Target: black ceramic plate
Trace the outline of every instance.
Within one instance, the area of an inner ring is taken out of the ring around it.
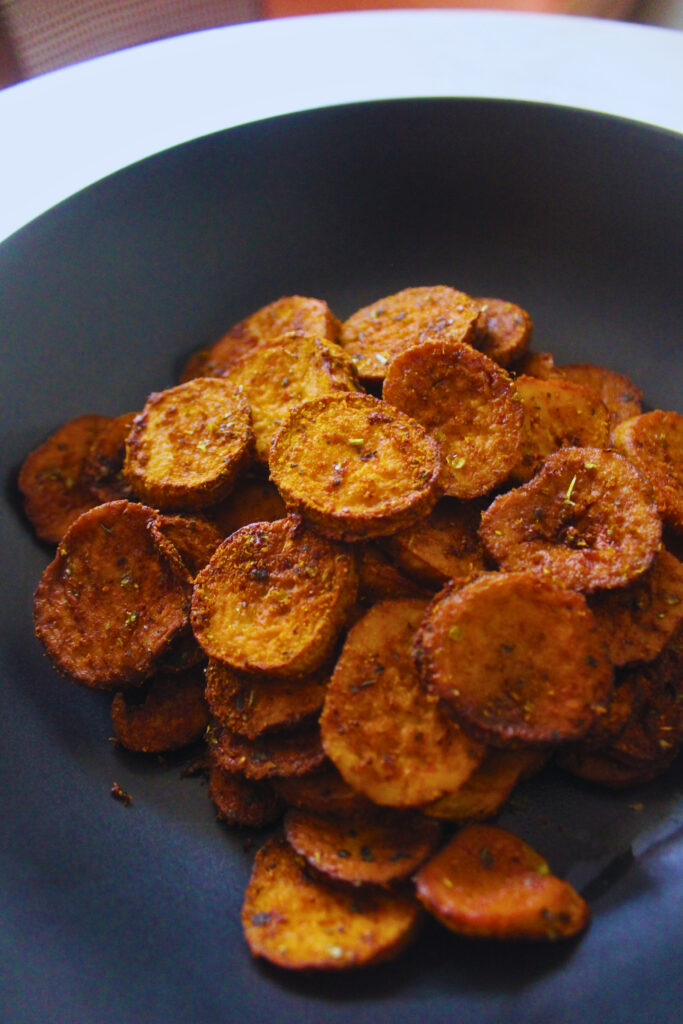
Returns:
[[[537,349],[550,348],[564,361],[592,360],[623,370],[642,385],[650,405],[681,410],[682,137],[596,114],[523,103],[447,99],[380,102],[303,113],[233,129],[163,153],[101,182],[44,215],[0,246],[0,345],[2,349],[2,575],[4,591],[0,663],[1,859],[0,987],[4,1021],[84,1024],[347,1021],[363,1024],[465,1020],[468,1024],[674,1021],[683,999],[683,841],[680,763],[652,785],[614,796],[553,773],[528,784],[501,820],[533,844],[591,900],[593,923],[581,940],[548,948],[465,942],[431,925],[400,962],[350,976],[291,976],[252,961],[242,940],[238,914],[258,835],[229,831],[217,823],[202,780],[182,777],[183,760],[128,757],[109,742],[108,700],[60,680],[45,660],[31,630],[31,595],[50,553],[30,537],[16,496],[16,471],[25,453],[65,419],[87,411],[114,414],[139,407],[150,390],[170,385],[185,356],[256,307],[289,292],[325,298],[341,318],[367,302],[408,285],[448,283],[470,292],[514,298],[535,316]],[[115,780],[133,795],[127,809],[108,795]]]

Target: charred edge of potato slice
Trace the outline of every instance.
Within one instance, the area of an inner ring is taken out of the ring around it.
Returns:
[[[480,307],[476,330],[472,343],[476,348],[505,368],[509,367],[527,352],[530,342],[533,329],[533,323],[529,313],[516,303],[501,299],[476,297],[473,301]]]
[[[130,751],[144,753],[158,753],[180,749],[201,738],[209,722],[209,712],[204,696],[204,682],[202,669],[195,669],[182,673],[157,673],[140,687],[130,691],[120,691],[114,695],[111,712],[114,737],[119,744]]]
[[[464,827],[439,853],[419,870],[415,877],[418,898],[426,909],[448,928],[463,935],[500,939],[555,940],[574,936],[586,927],[589,917],[588,906],[571,885],[552,874],[546,861],[518,837],[497,826],[482,824],[473,824]]]
[[[209,796],[215,806],[218,819],[231,826],[255,828],[260,828],[275,823],[282,815],[285,806],[268,780],[250,780],[241,774],[228,771],[211,757],[209,773]]]
[[[212,726],[210,748],[215,762],[228,771],[243,774],[247,779],[257,780],[306,775],[321,768],[325,762],[325,755],[321,744],[319,728],[314,724],[284,733],[268,733],[251,740],[220,727]]]
[[[655,410],[624,421],[614,429],[612,437],[615,448],[629,459],[651,484],[659,511],[664,521],[679,533],[683,533],[683,415],[670,411]]]
[[[122,475],[126,451],[125,445],[126,439],[133,425],[136,413],[125,413],[111,420],[97,437],[91,447],[85,462],[83,472],[83,479],[94,497],[101,503],[120,499],[135,500],[132,488]]]

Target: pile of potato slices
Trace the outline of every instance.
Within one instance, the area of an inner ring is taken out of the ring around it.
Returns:
[[[35,591],[35,632],[56,671],[79,684],[111,693],[114,738],[129,751],[155,754],[203,742],[210,794],[219,818],[233,827],[281,826],[257,853],[242,912],[245,938],[252,953],[288,969],[339,969],[385,961],[413,942],[425,913],[459,934],[500,939],[554,940],[579,934],[590,917],[585,901],[534,850],[493,821],[518,784],[552,762],[585,780],[617,790],[646,782],[668,770],[683,744],[683,416],[673,411],[643,411],[639,387],[618,371],[588,364],[557,365],[551,353],[531,349],[532,317],[515,303],[438,286],[407,288],[339,320],[323,300],[288,295],[252,313],[210,347],[192,355],[175,386],[150,395],[143,409],[109,417],[88,413],[61,426],[25,459],[17,481],[36,537],[57,548]]]

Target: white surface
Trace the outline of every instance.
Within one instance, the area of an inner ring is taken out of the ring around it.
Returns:
[[[593,19],[545,15],[460,11],[402,11],[312,16],[231,26],[148,44],[45,75],[0,92],[0,240],[64,198],[109,173],[156,152],[210,132],[278,114],[357,101],[406,97],[459,96],[532,100],[616,114],[683,133],[683,34],[672,30]]]

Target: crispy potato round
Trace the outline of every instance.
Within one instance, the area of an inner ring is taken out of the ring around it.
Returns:
[[[116,693],[113,700],[111,713],[114,736],[120,745],[131,751],[145,753],[159,753],[178,749],[196,741],[202,736],[209,722],[209,712],[204,696],[204,682],[202,669],[196,669],[181,673],[158,672],[141,687]]]
[[[45,568],[34,598],[35,632],[56,670],[71,679],[86,686],[109,689],[142,682],[153,670],[166,651],[187,626],[192,582],[177,552],[159,530],[159,514],[148,507],[123,501],[103,504],[82,514],[64,535],[54,560]]]
[[[379,547],[377,542],[367,542],[357,545],[357,562],[359,574],[359,582],[358,599],[360,604],[367,606],[386,600],[405,598],[415,598],[430,599],[431,591],[402,573],[392,559]]]
[[[459,788],[421,809],[429,817],[441,820],[467,822],[484,820],[497,814],[506,803],[516,785],[545,764],[547,757],[544,752],[531,749],[506,750],[493,748],[487,750],[483,761]]]
[[[426,603],[418,600],[387,601],[376,605],[350,630],[328,687],[321,719],[323,746],[328,756],[351,786],[379,805],[402,807],[417,807],[437,799],[466,780],[483,758],[486,749],[468,738],[441,710],[437,699],[423,691],[411,655],[413,637],[425,611]]]
[[[642,412],[642,391],[625,375],[601,366],[585,363],[560,365],[557,369],[561,376],[570,381],[585,387],[597,395],[606,406],[610,414],[612,426]]]
[[[559,378],[543,379],[522,375],[517,378],[516,385],[523,409],[523,442],[521,458],[513,468],[511,478],[519,483],[528,481],[550,453],[564,447],[585,447],[606,448],[609,443],[611,419],[606,406],[593,392],[582,386]]]
[[[250,409],[244,396],[224,379],[200,378],[149,396],[143,410],[135,419],[126,443],[125,477],[135,493],[153,506],[163,510],[195,510],[215,504],[231,490],[239,473],[252,459],[253,437]]]
[[[341,393],[312,400],[294,408],[273,441],[270,458],[271,477],[289,508],[298,511],[322,533],[340,540],[362,540],[392,533],[427,514],[439,496],[441,461],[438,445],[417,422],[373,396],[357,393]]]
[[[251,740],[223,728],[212,727],[212,756],[225,770],[242,774],[249,779],[257,780],[306,775],[320,769],[325,762],[325,756],[322,747],[317,723],[286,732],[262,734]]]
[[[23,499],[25,513],[37,536],[48,543],[57,543],[71,524],[83,512],[97,504],[85,476],[85,468],[90,450],[97,439],[111,421],[108,417],[91,414],[73,419],[64,424],[28,455],[21,466],[17,483]]]
[[[415,879],[419,901],[446,927],[460,934],[498,939],[554,940],[574,936],[588,924],[589,913],[586,903],[568,883],[551,874],[547,862],[522,840],[498,826],[473,823],[463,828],[448,845],[418,871]]]
[[[533,571],[585,592],[626,585],[649,568],[661,540],[662,526],[648,483],[630,462],[615,452],[589,448],[567,448],[549,455],[535,477],[526,484],[496,498],[483,514],[479,533],[489,554],[503,569],[511,571]]]
[[[348,818],[371,811],[376,812],[377,808],[372,802],[348,785],[331,762],[326,762],[322,769],[307,775],[273,778],[272,785],[288,806],[316,813]]]
[[[614,790],[623,790],[643,785],[662,775],[671,765],[672,759],[668,754],[649,764],[629,765],[621,763],[613,758],[604,750],[592,750],[568,748],[560,753],[556,759],[559,766],[580,779]]]
[[[679,533],[683,533],[683,415],[668,411],[657,410],[625,420],[613,430],[613,442],[618,451],[627,457],[648,480],[652,487],[656,503],[663,520]]]
[[[275,341],[261,344],[244,355],[225,375],[226,380],[241,390],[250,405],[255,439],[255,453],[258,460],[267,464],[272,440],[292,407],[321,395],[342,391],[358,391],[357,380],[353,363],[343,350],[336,344],[319,337],[291,332]]]
[[[512,302],[496,298],[484,298],[478,297],[473,300],[478,306],[480,311],[472,344],[479,350],[505,368],[509,367],[526,353],[530,342],[533,326],[532,318],[523,308]]]
[[[481,517],[481,506],[475,502],[462,502],[444,497],[432,510],[428,516],[409,527],[381,541],[382,546],[391,554],[400,568],[425,586],[437,589],[450,579],[465,581],[483,572],[486,566],[483,546],[477,532]]]
[[[460,588],[445,587],[430,605],[416,638],[415,649],[423,680],[429,691],[443,700],[454,717],[469,734],[493,746],[546,748],[583,737],[611,692],[613,675],[604,640],[583,596],[528,573],[489,573]]]
[[[275,486],[269,481],[256,474],[248,474],[240,478],[233,491],[223,501],[207,510],[205,514],[214,522],[225,538],[244,526],[257,522],[272,521],[284,518],[287,514],[286,506]]]
[[[412,894],[369,887],[360,889],[313,875],[284,840],[275,838],[268,841],[257,854],[242,909],[242,922],[246,940],[252,953],[284,968],[334,970],[373,964],[393,958],[409,944],[415,935],[420,917],[419,905]]]
[[[517,376],[524,375],[541,379],[547,379],[557,377],[559,373],[552,353],[528,351],[515,360],[509,368],[511,373]]]
[[[441,836],[441,829],[438,823],[418,815],[392,814],[378,812],[351,820],[294,809],[286,811],[284,822],[285,837],[295,851],[319,872],[328,877],[355,885],[391,885],[406,879],[435,851]]]
[[[181,382],[201,376],[222,376],[246,353],[261,344],[274,340],[284,334],[294,332],[318,336],[330,341],[336,341],[339,333],[339,322],[323,300],[295,295],[283,297],[259,309],[235,325],[212,345],[193,354],[188,361],[181,374]]]
[[[453,342],[468,341],[474,336],[479,310],[477,303],[468,295],[447,286],[409,288],[384,298],[358,310],[341,325],[339,342],[352,358],[362,381],[369,384],[381,382],[384,378],[389,364],[399,353],[426,340]]]
[[[159,524],[164,535],[173,543],[193,578],[207,564],[224,537],[212,521],[199,515],[162,515]]]
[[[443,458],[442,485],[446,494],[460,498],[473,498],[487,493],[506,478],[522,454],[522,411],[512,379],[499,365],[467,344],[428,341],[396,355],[388,369],[383,388],[383,399],[420,423],[439,444]]]
[[[353,553],[335,542],[319,536],[304,526],[298,517],[291,516],[271,523],[256,523],[238,530],[224,541],[205,568],[197,575],[192,600],[192,625],[196,637],[209,657],[215,658],[240,671],[283,677],[303,676],[319,668],[330,655],[356,597],[357,575]]]
[[[96,438],[90,449],[84,465],[83,478],[95,498],[102,503],[119,499],[135,500],[132,488],[122,474],[126,451],[125,443],[134,421],[136,413],[125,413],[110,420]]]
[[[285,805],[267,780],[255,781],[226,770],[212,758],[209,773],[209,795],[216,808],[218,819],[232,826],[260,828],[273,823],[281,817]]]

